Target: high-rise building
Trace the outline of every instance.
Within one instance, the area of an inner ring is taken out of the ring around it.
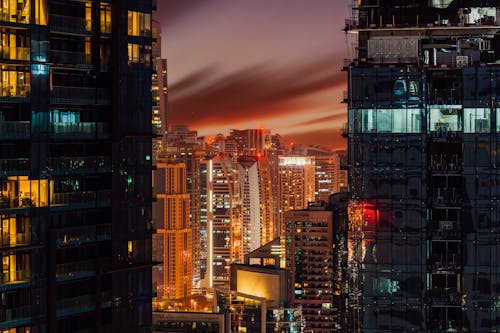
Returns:
[[[360,0],[355,5],[353,17],[346,28],[356,32],[358,54],[348,66],[348,116],[350,212],[349,248],[351,332],[494,332],[500,329],[498,302],[500,263],[498,184],[499,174],[500,110],[498,103],[500,68],[499,7],[496,1],[372,1]]]
[[[274,238],[274,229],[273,204],[270,166],[267,157],[248,156],[240,156],[238,160],[237,170],[240,177],[240,191],[242,207],[242,236],[243,256],[270,241]]]
[[[160,22],[153,20],[152,31],[154,41],[152,47],[152,67],[153,71],[152,76],[152,116],[153,136],[153,150],[155,156],[164,149],[166,148],[167,120],[168,87],[167,76],[167,59],[162,58],[161,49],[161,43],[162,39]]]
[[[284,236],[283,213],[292,210],[305,209],[309,202],[315,202],[315,166],[313,157],[295,156],[280,156],[278,165],[279,171],[278,181],[279,189],[279,237]]]
[[[336,233],[342,221],[333,221],[333,211],[324,203],[311,203],[305,208],[300,210],[288,211],[284,213],[285,227],[285,247],[286,267],[290,272],[289,287],[291,305],[301,305],[306,325],[306,331],[319,332],[342,332],[342,299],[340,294],[341,286],[335,282],[341,267],[337,267],[337,242]]]
[[[151,332],[151,166],[151,20],[152,0],[93,1],[17,0],[0,2],[1,41],[0,62],[0,255],[2,260],[0,330],[7,332]]]
[[[181,125],[172,126],[167,136],[167,148],[160,153],[158,159],[162,161],[167,161],[170,163],[184,163],[186,166],[186,175],[187,183],[186,190],[190,197],[190,208],[189,212],[190,216],[192,235],[193,293],[200,287],[200,282],[204,277],[206,258],[206,224],[202,224],[200,219],[201,217],[201,178],[200,161],[206,156],[204,146],[198,143],[197,132],[189,129],[188,127]]]
[[[342,160],[347,153],[343,151],[332,151],[329,149],[313,146],[296,144],[292,146],[292,152],[294,155],[307,156],[313,156],[315,160],[315,195],[316,201],[321,201],[328,202],[330,195],[341,191],[347,189],[347,171],[342,166]]]
[[[257,129],[253,129],[239,130],[233,129],[226,138],[226,147],[225,152],[230,155],[237,158],[239,156],[260,156],[264,155],[266,150],[271,148],[271,131],[268,129],[261,128]]]
[[[163,263],[159,266],[163,268],[160,276],[153,276],[153,281],[158,284],[158,298],[166,300],[184,300],[191,296],[192,284],[192,231],[190,225],[190,196],[187,190],[186,164],[182,163],[163,163],[159,162],[154,173],[154,189],[157,199],[153,204],[153,215],[158,226],[157,233],[154,237],[155,243],[160,243],[155,249],[156,260]],[[159,249],[164,251],[158,253]]]
[[[236,166],[230,158],[222,156],[215,157],[201,162],[201,168],[205,179],[202,182],[201,221],[206,223],[207,233],[207,264],[205,276],[206,286],[210,288],[215,287],[229,287],[229,271],[231,263],[237,263],[243,261],[242,230],[242,214],[239,178]]]

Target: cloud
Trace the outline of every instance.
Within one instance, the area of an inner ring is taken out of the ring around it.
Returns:
[[[183,78],[174,84],[170,85],[169,90],[170,90],[179,94],[193,89],[197,87],[201,84],[204,84],[211,79],[216,71],[216,65],[209,65],[211,66],[206,66],[194,72]]]
[[[345,149],[347,145],[347,140],[341,136],[341,129],[331,128],[333,129],[318,130],[307,132],[293,133],[283,136],[286,141],[295,141],[293,142],[309,145],[316,145],[335,150],[341,149]]]
[[[332,123],[332,127],[338,128],[337,124],[341,123],[346,120],[346,110],[341,113],[333,114],[329,116],[322,117],[299,123],[293,125],[295,126],[302,125],[302,126],[307,125],[313,125],[322,124],[326,122]],[[332,113],[334,112],[336,111],[332,111]]]
[[[184,123],[194,127],[218,124],[222,127],[226,124],[269,117],[284,116],[311,107],[315,107],[311,101],[305,101],[303,97],[326,91],[332,91],[332,103],[334,103],[334,89],[344,85],[344,74],[339,72],[337,67],[333,66],[336,60],[333,54],[316,61],[306,64],[299,64],[285,68],[279,68],[268,63],[256,65],[209,81],[214,72],[212,67],[194,73],[172,85],[169,89],[169,115],[170,123],[175,124]],[[201,84],[206,78],[207,83],[196,88],[190,87],[191,84]]]
[[[179,20],[186,14],[193,11],[194,9],[198,8],[203,4],[207,2],[207,0],[181,0],[183,1],[175,0],[159,0],[158,3],[157,10],[153,12],[153,16],[155,19],[164,20],[169,23],[174,21]]]

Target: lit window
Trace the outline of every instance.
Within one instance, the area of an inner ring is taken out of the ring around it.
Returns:
[[[132,11],[128,11],[128,35],[133,36],[140,36],[151,37],[151,15],[147,13],[144,13]]]

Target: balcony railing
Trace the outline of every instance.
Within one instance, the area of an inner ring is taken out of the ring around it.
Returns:
[[[461,295],[456,289],[444,288],[435,288],[430,292],[433,306],[434,305],[460,306],[461,302]]]
[[[50,16],[51,28],[56,31],[67,32],[89,32],[92,30],[92,26],[91,21],[84,18],[71,16],[58,15],[52,14]]]
[[[29,121],[0,121],[0,139],[26,139],[30,138],[31,129],[31,125]]]
[[[11,283],[29,281],[30,279],[30,272],[27,268],[26,270],[20,270],[15,272],[14,276],[9,272],[4,273],[0,274],[0,284]]]
[[[98,169],[109,170],[111,167],[111,161],[110,157],[106,156],[86,156],[82,157],[70,157],[50,158],[48,161],[48,166],[53,170],[52,174],[64,174],[72,172],[80,172],[83,170],[94,170]],[[1,166],[1,159],[0,164]]]
[[[101,259],[99,264],[97,260],[91,260],[59,264],[56,267],[56,278],[61,279],[73,279],[85,277],[95,275],[98,265],[103,271],[108,270],[111,265],[111,258],[105,258]]]
[[[101,88],[75,87],[53,86],[51,96],[51,102],[57,104],[86,105],[89,104],[110,104],[111,100],[111,93],[109,89]]]
[[[85,296],[81,296],[59,300],[57,302],[57,308],[58,310],[81,309],[85,309],[94,306],[95,308],[95,295],[83,295]]]
[[[0,159],[0,175],[3,174],[5,175],[13,173],[25,172],[31,169],[30,159],[26,158],[20,158],[18,159]]]
[[[92,60],[90,54],[79,52],[74,52],[59,50],[51,50],[49,52],[51,61],[54,63],[65,64],[79,64],[90,65]]]
[[[104,138],[109,136],[108,124],[100,122],[81,122],[79,123],[53,123],[53,135],[56,137],[83,138]]]
[[[0,328],[4,328],[1,326],[7,322],[23,320],[27,320],[31,318],[31,306],[27,305],[28,306],[25,306],[0,310]]]
[[[80,244],[94,242],[109,239],[111,238],[111,225],[106,224],[104,225],[98,225],[79,227],[71,228],[58,231],[56,236],[57,240],[56,242],[57,246],[64,246]]]
[[[19,47],[0,46],[0,57],[1,59],[12,60],[22,60],[29,61],[30,59],[30,48],[20,47]]]
[[[0,85],[0,100],[4,100],[12,98],[26,98],[30,96],[30,92],[31,86],[28,84],[11,85],[3,83],[1,84]]]
[[[458,188],[437,188],[433,194],[433,200],[434,204],[439,205],[460,205],[463,201],[462,191]]]
[[[0,235],[0,247],[4,248],[8,247],[12,247],[29,245],[31,240],[31,234],[29,233],[18,233],[16,234]]]
[[[79,205],[95,205],[109,204],[111,200],[111,191],[107,190],[103,190],[101,191],[90,191],[72,192],[54,193],[51,199],[51,206]]]

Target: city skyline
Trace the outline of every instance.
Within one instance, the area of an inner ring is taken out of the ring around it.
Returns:
[[[249,3],[219,0],[215,1],[161,1],[154,16],[162,25],[162,32],[168,42],[162,45],[163,54],[167,56],[169,68],[169,123],[173,125],[184,124],[197,129],[200,135],[211,136],[234,129],[267,127],[283,135],[286,140],[319,145],[337,149],[346,147],[346,142],[340,135],[340,129],[345,121],[345,106],[341,104],[345,82],[345,75],[339,71],[347,54],[346,38],[342,29],[348,10],[348,2],[316,1],[312,4],[304,1],[253,1]]]

